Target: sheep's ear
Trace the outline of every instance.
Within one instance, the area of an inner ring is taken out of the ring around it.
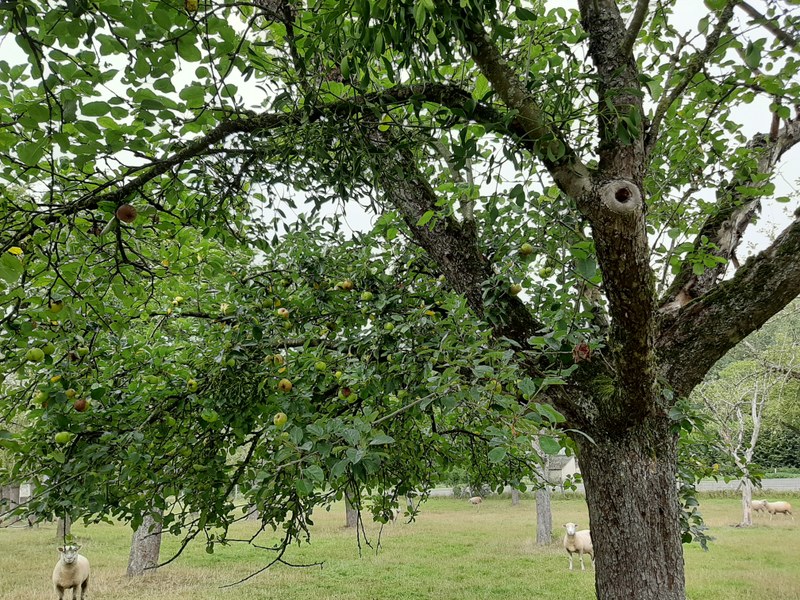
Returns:
[[[59,547],[57,548],[58,552],[62,553],[64,552],[64,548],[63,547]]]

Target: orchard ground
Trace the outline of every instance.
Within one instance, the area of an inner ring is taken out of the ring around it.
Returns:
[[[384,526],[379,552],[365,546],[359,559],[355,531],[344,529],[344,506],[315,513],[312,544],[291,548],[285,558],[295,563],[324,561],[323,568],[294,568],[278,565],[241,585],[220,589],[262,567],[272,554],[241,543],[218,548],[213,555],[206,554],[204,542],[193,543],[177,561],[144,578],[129,579],[125,576],[131,533],[129,526],[104,524],[72,527],[92,565],[91,600],[182,600],[206,598],[247,600],[279,598],[283,600],[364,599],[594,599],[593,569],[568,571],[568,558],[560,543],[563,522],[574,521],[583,526],[588,522],[584,498],[577,496],[553,501],[554,543],[545,548],[535,546],[535,507],[532,499],[524,497],[516,507],[506,498],[487,499],[479,509],[460,499],[430,499],[416,522]],[[742,515],[738,498],[701,496],[702,510],[714,540],[706,553],[696,543],[685,547],[688,600],[800,600],[800,519],[756,517],[756,525],[748,530],[734,527]],[[0,528],[0,599],[11,600],[54,598],[49,578],[57,558],[54,525],[45,523],[37,529]],[[249,522],[234,526],[232,537],[246,538],[256,530],[257,524]],[[165,535],[162,560],[177,548],[178,540]],[[366,528],[373,546],[377,543],[378,524],[368,524]],[[782,497],[800,509],[800,494]]]

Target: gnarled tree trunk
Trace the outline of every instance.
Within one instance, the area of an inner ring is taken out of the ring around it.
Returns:
[[[665,416],[655,415],[625,430],[594,437],[595,443],[579,438],[580,462],[585,484],[596,564],[596,586],[598,597],[607,600],[681,600],[685,597],[684,570],[676,480],[677,439],[670,429],[670,424]]]
[[[160,547],[162,538],[162,522],[154,519],[152,515],[148,514],[144,518],[141,525],[134,531],[132,539],[127,572],[127,576],[141,576],[147,571],[154,571],[159,562]]]

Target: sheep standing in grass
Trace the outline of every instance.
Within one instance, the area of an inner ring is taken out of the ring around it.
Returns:
[[[64,600],[64,592],[72,589],[72,600],[77,600],[78,587],[80,590],[80,600],[84,600],[89,580],[90,568],[88,559],[78,553],[80,546],[73,544],[57,548],[61,556],[54,569],[52,578],[55,589],[58,595],[58,600]]]
[[[480,505],[482,502],[482,497],[478,496],[474,496],[474,497],[469,498],[469,502],[473,505]]]
[[[780,513],[785,514],[789,516],[794,520],[791,504],[788,502],[783,501],[779,502],[772,502],[764,501],[765,507],[767,511],[770,515],[770,521],[774,515]]]
[[[594,557],[593,554],[593,548],[590,534],[590,530],[577,531],[577,524],[569,522],[565,524],[566,534],[563,541],[563,544],[569,555],[570,564],[569,569],[573,570],[573,553],[577,553],[580,559],[581,569],[585,570],[583,559],[583,554],[589,554],[593,564]]]
[[[767,510],[766,506],[767,500],[754,500],[750,502],[752,511],[757,512],[762,512]]]

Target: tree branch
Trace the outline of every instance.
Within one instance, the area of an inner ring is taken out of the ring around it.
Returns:
[[[722,34],[732,19],[735,6],[739,0],[729,0],[725,7],[723,8],[716,26],[706,40],[705,48],[693,56],[689,62],[680,81],[669,94],[663,96],[657,107],[645,140],[645,155],[650,155],[657,141],[661,124],[668,110],[676,100],[678,100],[694,77],[700,71],[711,56],[717,49]]]
[[[748,260],[732,279],[719,284],[716,288],[689,304],[674,317],[668,317],[662,320],[656,346],[661,359],[661,376],[681,395],[687,395],[702,379],[714,363],[749,334],[758,328],[800,294],[800,262],[796,258],[800,253],[800,218],[796,220],[779,235],[770,247]]]
[[[777,24],[775,19],[771,19],[767,17],[751,5],[745,1],[741,1],[736,5],[745,12],[752,18],[754,23],[762,26],[770,32],[788,48],[796,52],[800,50],[800,39],[796,38],[784,30]]]
[[[502,57],[498,49],[489,38],[482,25],[465,18],[466,24],[464,33],[469,52],[480,70],[509,109],[517,111],[515,124],[522,129],[524,142],[544,164],[557,184],[565,193],[573,198],[577,198],[586,192],[590,184],[590,171],[579,159],[557,127],[543,112],[517,75]]]
[[[625,38],[620,49],[620,53],[624,56],[628,56],[631,52],[644,22],[649,6],[649,0],[638,0],[631,22],[628,27]]]
[[[752,175],[772,174],[779,161],[785,153],[800,142],[800,117],[787,122],[775,137],[757,134],[748,142],[747,147],[756,154],[757,167],[754,173],[748,172],[748,180],[736,179],[718,194],[718,210],[708,218],[695,239],[694,250],[702,252],[704,247],[710,245],[715,249],[713,254],[726,260],[716,266],[708,269],[701,275],[694,275],[691,261],[684,261],[680,271],[660,302],[661,311],[668,313],[674,312],[693,299],[706,293],[715,287],[730,263],[737,267],[736,251],[746,230],[761,207],[761,197],[745,196],[741,188],[761,188],[768,184],[771,178],[756,182],[752,182]]]

